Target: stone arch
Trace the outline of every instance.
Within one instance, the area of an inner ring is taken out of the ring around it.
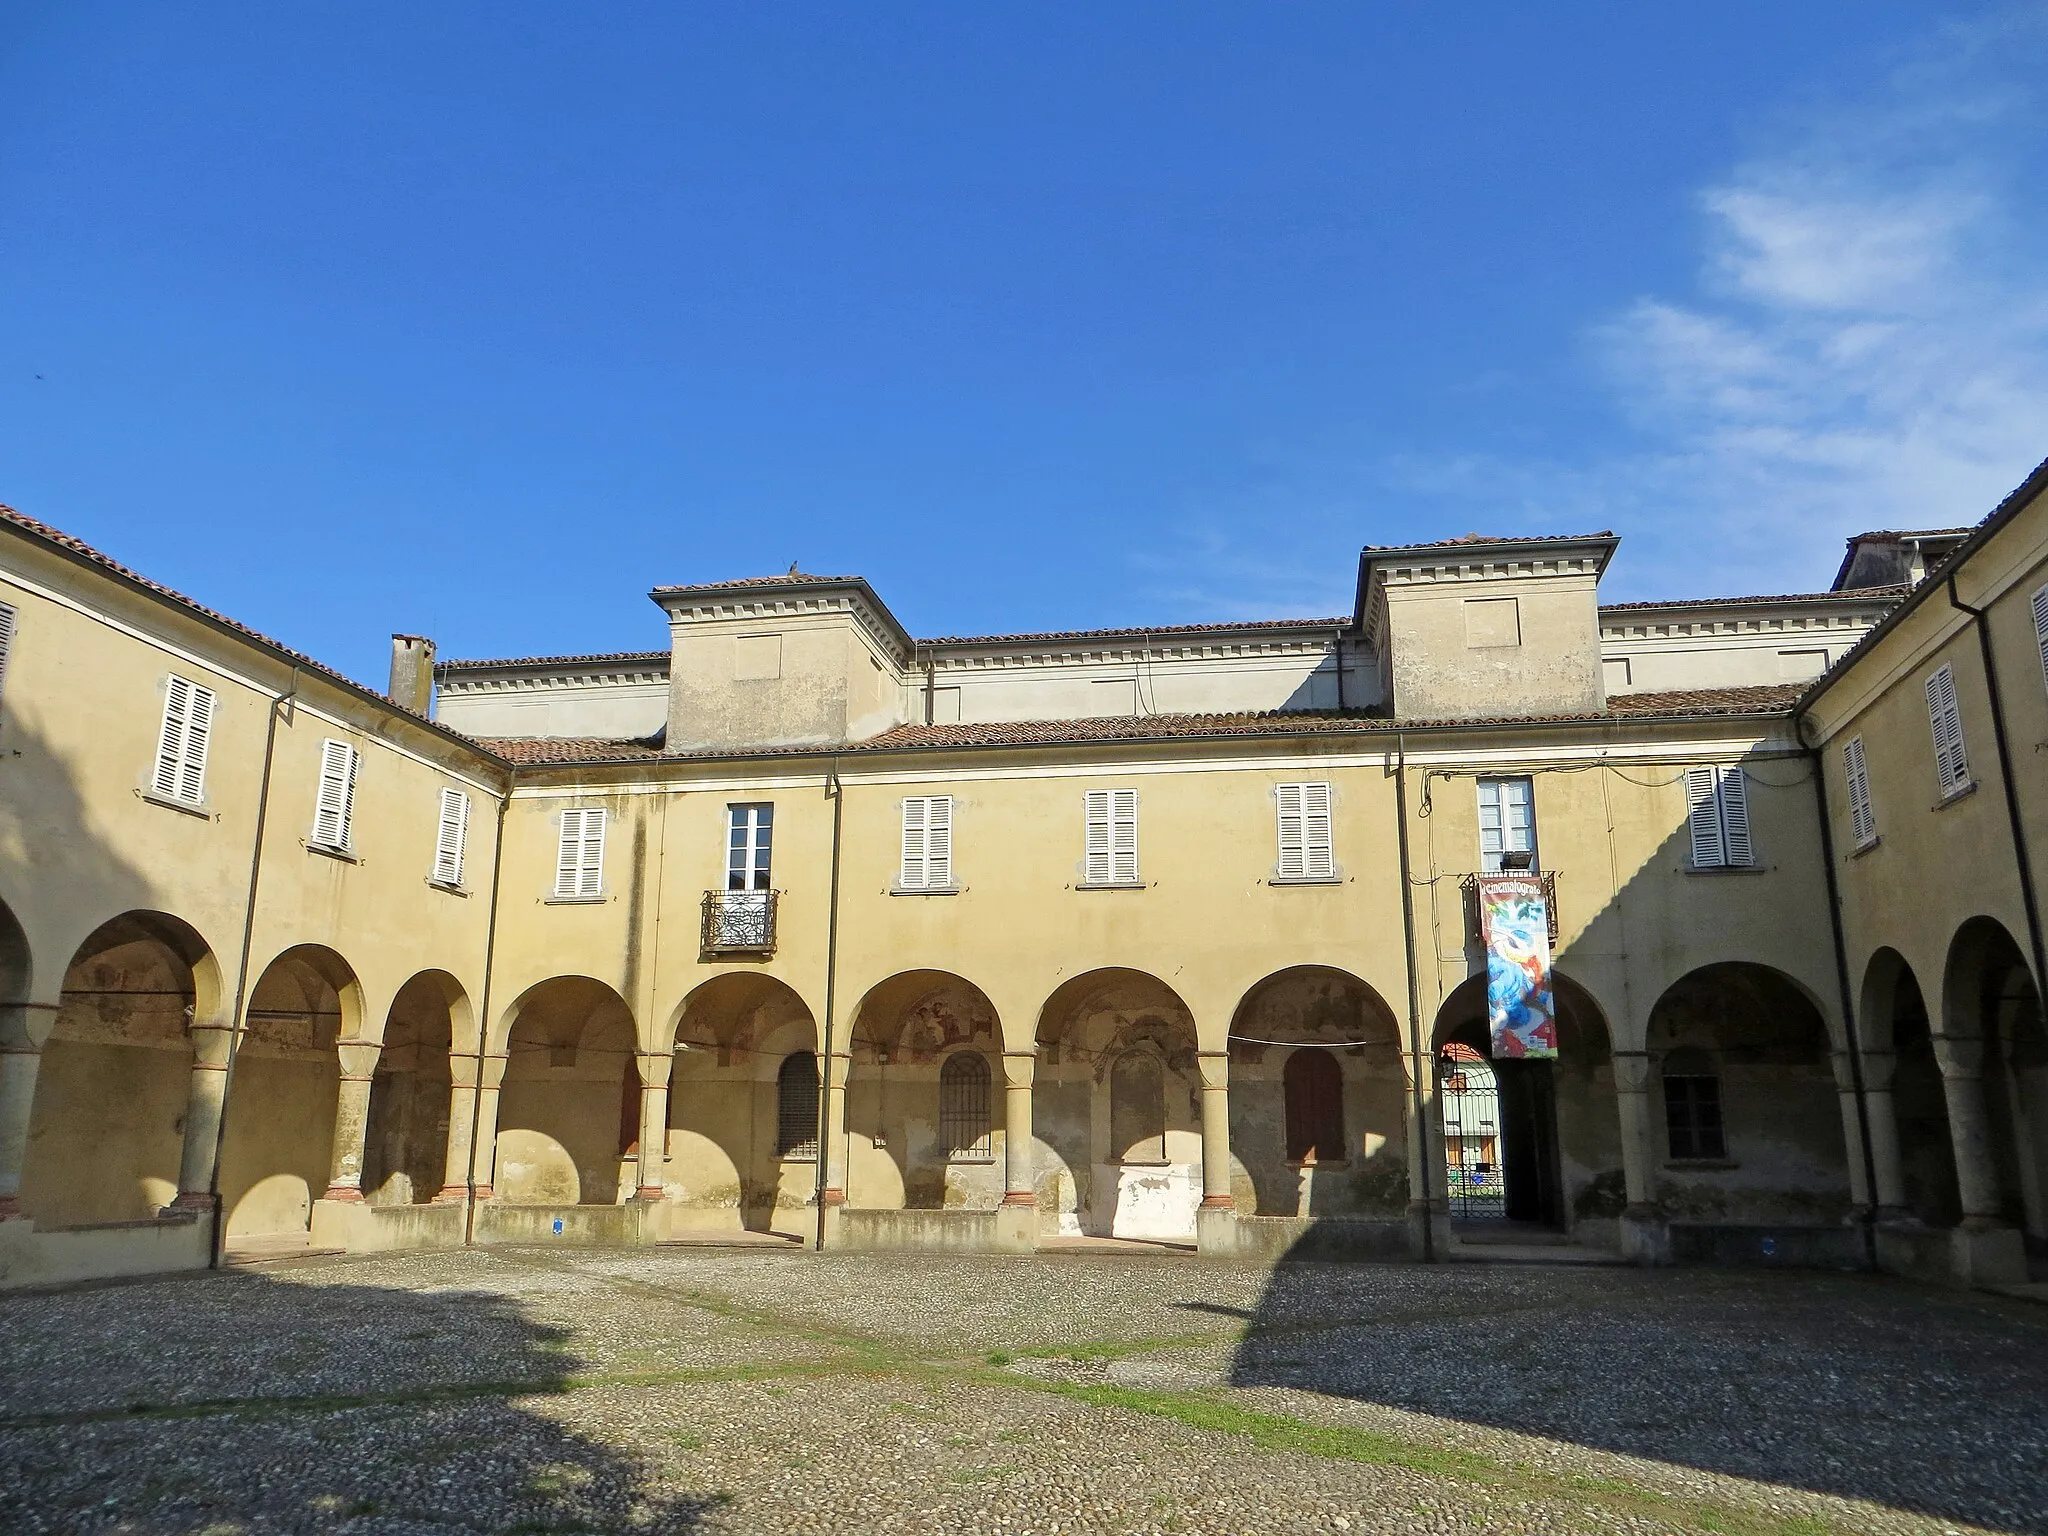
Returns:
[[[1941,1034],[1960,1065],[1979,1063],[1984,1101],[1985,1143],[1997,1215],[2037,1239],[2048,1238],[2048,1209],[2044,1209],[2044,1190],[2048,1190],[2048,1035],[2044,1030],[2039,991],[2025,953],[2009,931],[1995,919],[1979,916],[1961,924],[1951,942],[1944,971]]]
[[[846,1104],[848,1205],[853,1208],[994,1210],[1004,1193],[1002,1136],[995,1130],[976,1147],[948,1149],[941,1126],[941,1079],[947,1060],[966,1052],[980,1058],[992,1081],[1001,1081],[1002,1024],[992,1003],[979,986],[952,972],[921,968],[884,978],[864,995],[853,1013],[847,1046],[850,1057]]]
[[[1405,1130],[1408,1092],[1398,1019],[1384,998],[1364,979],[1332,966],[1303,965],[1277,971],[1250,986],[1232,1016],[1228,1050],[1234,1205],[1240,1215],[1403,1217],[1409,1196]],[[1298,1052],[1327,1052],[1339,1075],[1344,1144],[1341,1154],[1300,1158],[1290,1128],[1288,1073]]]
[[[1650,1010],[1646,1038],[1653,1147],[1659,1203],[1669,1216],[1694,1221],[1838,1224],[1850,1209],[1849,1157],[1826,1017],[1816,1001],[1793,977],[1752,962],[1721,962],[1697,968],[1670,984]]]
[[[710,977],[691,991],[677,1008],[669,1033],[674,1055],[670,1081],[664,1194],[673,1230],[706,1232],[752,1230],[803,1238],[816,1231],[817,1155],[783,1155],[777,1153],[778,1074],[791,1053],[821,1050],[819,1030],[809,1006],[789,984],[762,972],[733,970]]]
[[[1882,1113],[1888,1104],[1897,1148],[1900,1194],[1907,1212],[1929,1227],[1954,1227],[1962,1215],[1946,1093],[1935,1051],[1930,1013],[1916,973],[1900,952],[1888,947],[1875,950],[1866,965],[1857,1017],[1866,1055],[1866,1083],[1873,1099],[1874,1134],[1882,1142]]]
[[[16,1011],[31,998],[34,978],[32,951],[24,929],[12,910],[4,901],[0,901],[0,1009]]]
[[[1199,1065],[1195,1024],[1189,1009],[1170,985],[1146,972],[1109,967],[1070,978],[1042,1006],[1036,1030],[1039,1052],[1033,1095],[1042,1218],[1058,1232],[1183,1242],[1194,1239],[1196,1210],[1202,1197]],[[1157,1061],[1163,1131],[1156,1157],[1136,1145],[1117,1148],[1117,1094],[1144,1091],[1142,1070],[1127,1065],[1120,1081],[1116,1065],[1134,1053]]]
[[[218,1181],[228,1239],[261,1240],[306,1232],[313,1203],[329,1185],[340,1080],[337,1041],[363,1038],[365,1021],[362,989],[353,968],[334,949],[307,943],[283,950],[263,968],[250,992],[230,1074]]]
[[[441,1187],[447,1156],[452,1078],[450,1057],[457,1041],[474,1038],[474,1014],[463,986],[446,971],[428,970],[416,974],[399,989],[388,1012],[369,1100],[362,1181],[363,1198],[374,1206],[429,1203]]]
[[[507,1061],[499,1105],[493,1192],[500,1203],[532,1205],[612,1205],[631,1193],[637,1181],[626,1157],[638,1125],[638,1074],[635,1062],[636,1027],[629,1005],[610,984],[584,975],[563,975],[534,984],[510,1005],[503,1033]]]
[[[1438,1079],[1444,1075],[1443,1050],[1455,1042],[1491,1060],[1499,1095],[1506,1215],[1511,1219],[1561,1227],[1603,1242],[1626,1204],[1618,1108],[1611,1083],[1612,1033],[1605,1015],[1590,991],[1563,971],[1552,968],[1559,1050],[1557,1059],[1492,1060],[1484,969],[1464,980],[1443,999],[1430,1034]],[[1428,1177],[1433,1197],[1449,1187],[1441,1116],[1432,1109]]]
[[[113,917],[84,938],[67,966],[57,1012],[41,1056],[24,1160],[21,1200],[24,1213],[46,1228],[147,1219],[177,1198],[191,1085],[195,1020],[213,1020],[220,1005],[220,971],[212,950],[192,926],[166,913],[137,910]],[[26,954],[12,962],[0,942],[0,968],[19,963],[26,984]]]

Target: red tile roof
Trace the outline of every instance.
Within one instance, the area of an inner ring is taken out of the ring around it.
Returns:
[[[1778,604],[1817,602],[1869,602],[1900,597],[1910,590],[1910,584],[1894,584],[1862,588],[1846,589],[1804,594],[1746,596],[1725,598],[1696,598],[1602,603],[1600,613],[1669,608],[1741,606],[1768,606]]]
[[[1518,544],[1552,542],[1580,542],[1617,537],[1610,529],[1584,534],[1491,535],[1472,533],[1450,539],[1393,545],[1365,545],[1364,550],[1368,554],[1455,547],[1476,544]]]
[[[1323,631],[1349,627],[1349,618],[1296,618],[1141,626],[1122,626],[1085,630],[1030,632],[972,636],[949,636],[918,640],[917,644],[923,647],[1055,642],[1129,637],[1133,638],[1210,633],[1241,633],[1260,630]]]
[[[1604,713],[1488,717],[1480,720],[1426,719],[1406,720],[1356,713],[1289,711],[1170,715],[970,724],[904,725],[841,748],[773,748],[750,752],[667,753],[647,740],[496,738],[485,741],[491,750],[518,764],[532,766],[754,756],[808,756],[915,749],[1087,744],[1177,738],[1285,737],[1308,735],[1381,734],[1397,729],[1454,728],[1482,725],[1596,724],[1614,718],[1649,719],[1778,714],[1789,710],[1804,684],[1780,685],[1617,695]]]
[[[652,651],[618,652],[488,659],[437,661],[436,675],[448,672],[519,667],[545,667],[615,663],[668,663],[672,651],[664,649]]]
[[[864,583],[864,578],[857,576],[816,575],[792,570],[788,573],[741,578],[716,582],[660,585],[652,590],[657,593],[678,593],[720,590],[733,587],[765,587],[812,584],[841,584]]]

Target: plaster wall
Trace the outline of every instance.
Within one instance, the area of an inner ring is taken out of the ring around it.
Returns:
[[[434,717],[449,728],[477,737],[591,737],[622,740],[647,738],[661,731],[667,722],[670,693],[667,657],[645,668],[613,674],[564,673],[548,667],[485,673],[460,672],[443,676],[435,697]]]
[[[1402,718],[1441,719],[1596,712],[1605,706],[1595,573],[1585,572],[1465,577],[1447,574],[1414,581],[1392,580],[1382,589],[1386,606],[1385,639],[1395,713]]]

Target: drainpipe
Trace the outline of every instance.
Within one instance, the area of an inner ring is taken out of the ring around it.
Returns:
[[[276,731],[280,711],[295,702],[299,684],[299,668],[293,667],[288,692],[272,700],[267,715],[265,748],[261,773],[247,889],[246,907],[231,1026],[231,1049],[222,1087],[222,1102],[216,1132],[210,1189],[213,1219],[208,1268],[218,1269],[223,1258],[225,1225],[220,1188],[221,1164],[235,1072],[246,1027],[245,1012],[263,843],[266,828]]]
[[[1963,603],[1958,596],[1954,572],[1945,579],[1949,605],[1974,620],[1987,684],[2000,770],[2032,954],[2037,990],[2048,989],[2048,946],[2044,946],[2042,924],[2014,775],[1999,684],[1985,610]]]
[[[1337,708],[1340,713],[1346,709],[1344,689],[1344,662],[1342,650],[1344,630],[1340,628],[1333,632],[1333,648],[1332,653],[1336,667],[1336,686]]]
[[[821,1043],[823,1047],[819,1088],[818,1122],[820,1131],[814,1197],[817,1208],[817,1249],[823,1252],[826,1216],[825,1195],[829,1164],[828,1133],[837,1134],[839,1129],[830,1125],[828,1113],[836,999],[836,973],[843,808],[843,788],[835,759],[826,774],[825,793],[833,808],[828,904],[828,923],[824,996],[825,1018]]]
[[[1820,747],[1810,748],[1821,849],[1823,857],[1834,955],[1865,1171],[1867,1200],[1862,1222],[1866,1261],[1871,1269],[1877,1268],[1876,1219],[1879,1202],[1858,1022],[1853,1000],[1825,776],[1825,763]]]
[[[1417,1155],[1422,1199],[1423,1262],[1435,1261],[1429,1170],[1434,1157],[1421,1080],[1426,1061],[1421,1051],[1421,1028],[1419,983],[1415,962],[1416,939],[1405,783],[1405,742],[1402,733],[1396,732],[1397,839],[1409,1011],[1410,1052],[1416,1074],[1410,1087],[1417,1128]]]
[[[931,651],[926,649],[923,669],[924,677],[923,723],[929,725],[934,723],[935,703],[935,664]]]
[[[509,779],[499,802],[488,913],[483,977],[481,983],[477,1022],[479,1034],[476,1055],[476,1081],[472,1096],[472,1118],[465,1181],[467,1192],[464,1226],[464,1247],[473,1246],[477,1202],[475,1174],[483,1097],[484,1066],[491,1023],[490,1006],[494,964],[495,937],[498,918],[502,868],[503,837],[511,790]]]

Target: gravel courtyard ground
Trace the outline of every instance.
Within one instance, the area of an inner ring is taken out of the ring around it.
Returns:
[[[326,1261],[0,1298],[0,1531],[452,1533],[605,1531],[1400,1532],[2048,1532],[2048,1308],[1861,1277],[1513,1266],[1260,1268],[1175,1256],[1060,1254],[1024,1258],[548,1248]]]

